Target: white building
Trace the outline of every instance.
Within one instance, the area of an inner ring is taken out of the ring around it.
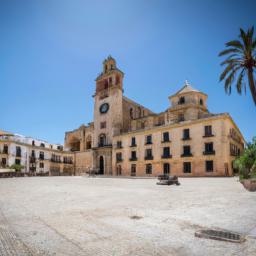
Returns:
[[[15,164],[23,166],[22,173],[25,173],[33,175],[43,174],[56,175],[69,175],[73,174],[74,170],[74,153],[67,151],[63,150],[63,146],[58,144],[51,144],[45,141],[23,136],[22,135],[7,133],[0,130],[0,164],[1,168],[5,168],[10,167]]]

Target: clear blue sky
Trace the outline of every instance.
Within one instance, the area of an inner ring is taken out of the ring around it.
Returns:
[[[229,112],[248,141],[256,134],[256,109],[248,92],[246,96],[239,96],[234,90],[231,96],[226,96],[222,84],[217,81],[222,70],[219,64],[221,60],[217,55],[224,47],[224,43],[237,37],[240,27],[247,28],[256,24],[256,1],[172,0],[136,0],[132,1],[118,0],[98,1],[30,0],[0,0],[0,7],[0,108],[1,112],[0,129],[14,132],[46,140],[53,143],[58,142],[63,143],[65,131],[74,129],[93,120],[93,95],[95,87],[95,78],[102,68],[102,60],[110,54],[116,59],[119,67],[125,74],[124,86],[125,95],[157,112],[165,110],[169,105],[167,97],[180,89],[186,78],[196,88],[209,95],[208,104],[209,110],[214,113]]]

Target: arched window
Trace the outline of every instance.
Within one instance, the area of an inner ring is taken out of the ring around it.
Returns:
[[[184,104],[185,102],[185,96],[184,98],[183,96],[179,98],[178,104]]]
[[[101,134],[99,137],[99,147],[102,147],[106,145],[106,135],[105,134]]]
[[[200,105],[203,105],[203,99],[200,99]]]
[[[105,74],[107,71],[107,65],[105,65]]]

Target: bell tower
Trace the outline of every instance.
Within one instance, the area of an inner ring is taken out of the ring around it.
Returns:
[[[111,159],[106,160],[109,157],[110,152],[107,153],[107,149],[111,149],[112,153],[112,139],[114,135],[118,135],[121,131],[123,124],[123,81],[124,73],[117,68],[115,59],[110,56],[103,61],[103,69],[96,79],[96,90],[94,96],[94,135],[93,146],[98,156],[101,157],[101,166],[106,166],[106,161],[110,161],[110,167],[111,165]],[[102,159],[106,159],[104,164],[102,164],[103,160]],[[107,172],[106,167],[104,173],[108,173]],[[96,159],[96,166],[98,165]]]

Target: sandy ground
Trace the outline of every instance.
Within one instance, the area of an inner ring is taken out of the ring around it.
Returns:
[[[256,255],[256,239],[251,237],[241,244],[198,238],[194,236],[195,231],[202,228],[221,228],[245,234],[249,233],[256,225],[256,193],[246,192],[236,178],[180,178],[181,186],[156,186],[156,179],[128,179],[106,178],[66,177],[35,177],[25,178],[0,179],[0,255],[92,255],[112,256],[157,255],[164,255],[229,256],[233,255],[250,256]],[[131,219],[135,215],[142,218],[136,219]]]

